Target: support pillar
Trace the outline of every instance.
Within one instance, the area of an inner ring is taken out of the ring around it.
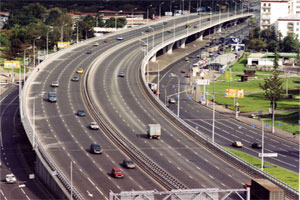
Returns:
[[[185,43],[187,38],[185,38],[181,40],[180,39],[181,43],[180,48],[185,48]]]
[[[173,44],[168,45],[168,49],[167,53],[170,54],[172,54],[173,47],[175,43],[171,43]]]

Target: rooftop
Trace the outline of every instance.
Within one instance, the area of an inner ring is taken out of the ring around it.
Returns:
[[[292,14],[294,15],[290,15],[283,17],[281,17],[277,20],[282,21],[300,21],[300,15],[298,14]]]

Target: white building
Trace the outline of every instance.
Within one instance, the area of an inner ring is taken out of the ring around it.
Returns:
[[[293,5],[293,14],[297,14],[300,15],[300,0],[294,0]]]
[[[300,0],[261,0],[261,7],[260,20],[261,18],[260,25],[261,29],[265,29],[272,25],[274,25],[280,17],[284,17],[289,15],[292,14],[293,10],[293,1],[300,1]]]
[[[299,41],[300,39],[300,14],[293,14],[295,15],[291,15],[284,17],[282,17],[277,20],[276,26],[276,30],[281,33],[283,37],[287,36],[288,34],[292,33],[298,36]]]

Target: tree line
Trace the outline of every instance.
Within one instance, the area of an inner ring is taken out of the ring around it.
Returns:
[[[32,3],[17,9],[13,9],[10,14],[10,16],[0,33],[0,45],[6,49],[2,53],[2,57],[8,59],[12,59],[16,57],[21,57],[25,49],[33,45],[33,39],[40,37],[40,39],[36,40],[35,44],[38,49],[46,49],[47,43],[50,50],[61,40],[73,43],[77,41],[77,25],[78,27],[78,39],[81,40],[94,37],[94,32],[93,28],[97,25],[100,27],[114,27],[123,28],[127,23],[125,18],[111,18],[105,21],[99,13],[95,18],[89,15],[81,18],[75,23],[70,15],[67,14],[67,10],[57,7],[48,9],[39,3]]]

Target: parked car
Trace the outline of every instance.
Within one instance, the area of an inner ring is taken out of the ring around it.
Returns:
[[[14,174],[10,173],[12,174],[7,174],[5,178],[6,182],[9,183],[15,183],[16,182],[16,178]]]
[[[76,116],[79,116],[84,117],[86,114],[84,110],[78,110],[76,114],[78,115]]]
[[[240,141],[234,141],[232,144],[233,147],[242,148],[243,146],[242,142]]]
[[[124,159],[123,162],[123,166],[126,168],[131,169],[135,168],[135,164],[132,160],[128,159]]]
[[[182,73],[186,73],[186,69],[181,69],[180,73],[181,72]]]
[[[91,153],[97,154],[101,154],[102,153],[102,149],[100,145],[98,144],[91,144],[90,149]]]
[[[124,175],[123,171],[119,168],[112,168],[112,172],[111,172],[113,177],[118,178],[123,178],[124,176]]]
[[[53,81],[51,84],[52,87],[58,87],[59,86],[59,82],[57,81]]]
[[[95,122],[91,122],[90,127],[90,128],[94,130],[98,130],[99,129],[99,125]]]
[[[74,78],[73,76],[71,80],[75,82],[78,82],[79,81],[79,77],[78,76],[74,76]]]
[[[190,73],[186,73],[185,76],[186,78],[190,78],[191,76],[191,74]]]
[[[262,145],[259,143],[255,143],[257,142],[253,143],[251,146],[253,147],[251,148],[260,149],[262,148]]]
[[[170,98],[169,101],[170,104],[175,104],[176,102],[177,101],[173,98]]]

